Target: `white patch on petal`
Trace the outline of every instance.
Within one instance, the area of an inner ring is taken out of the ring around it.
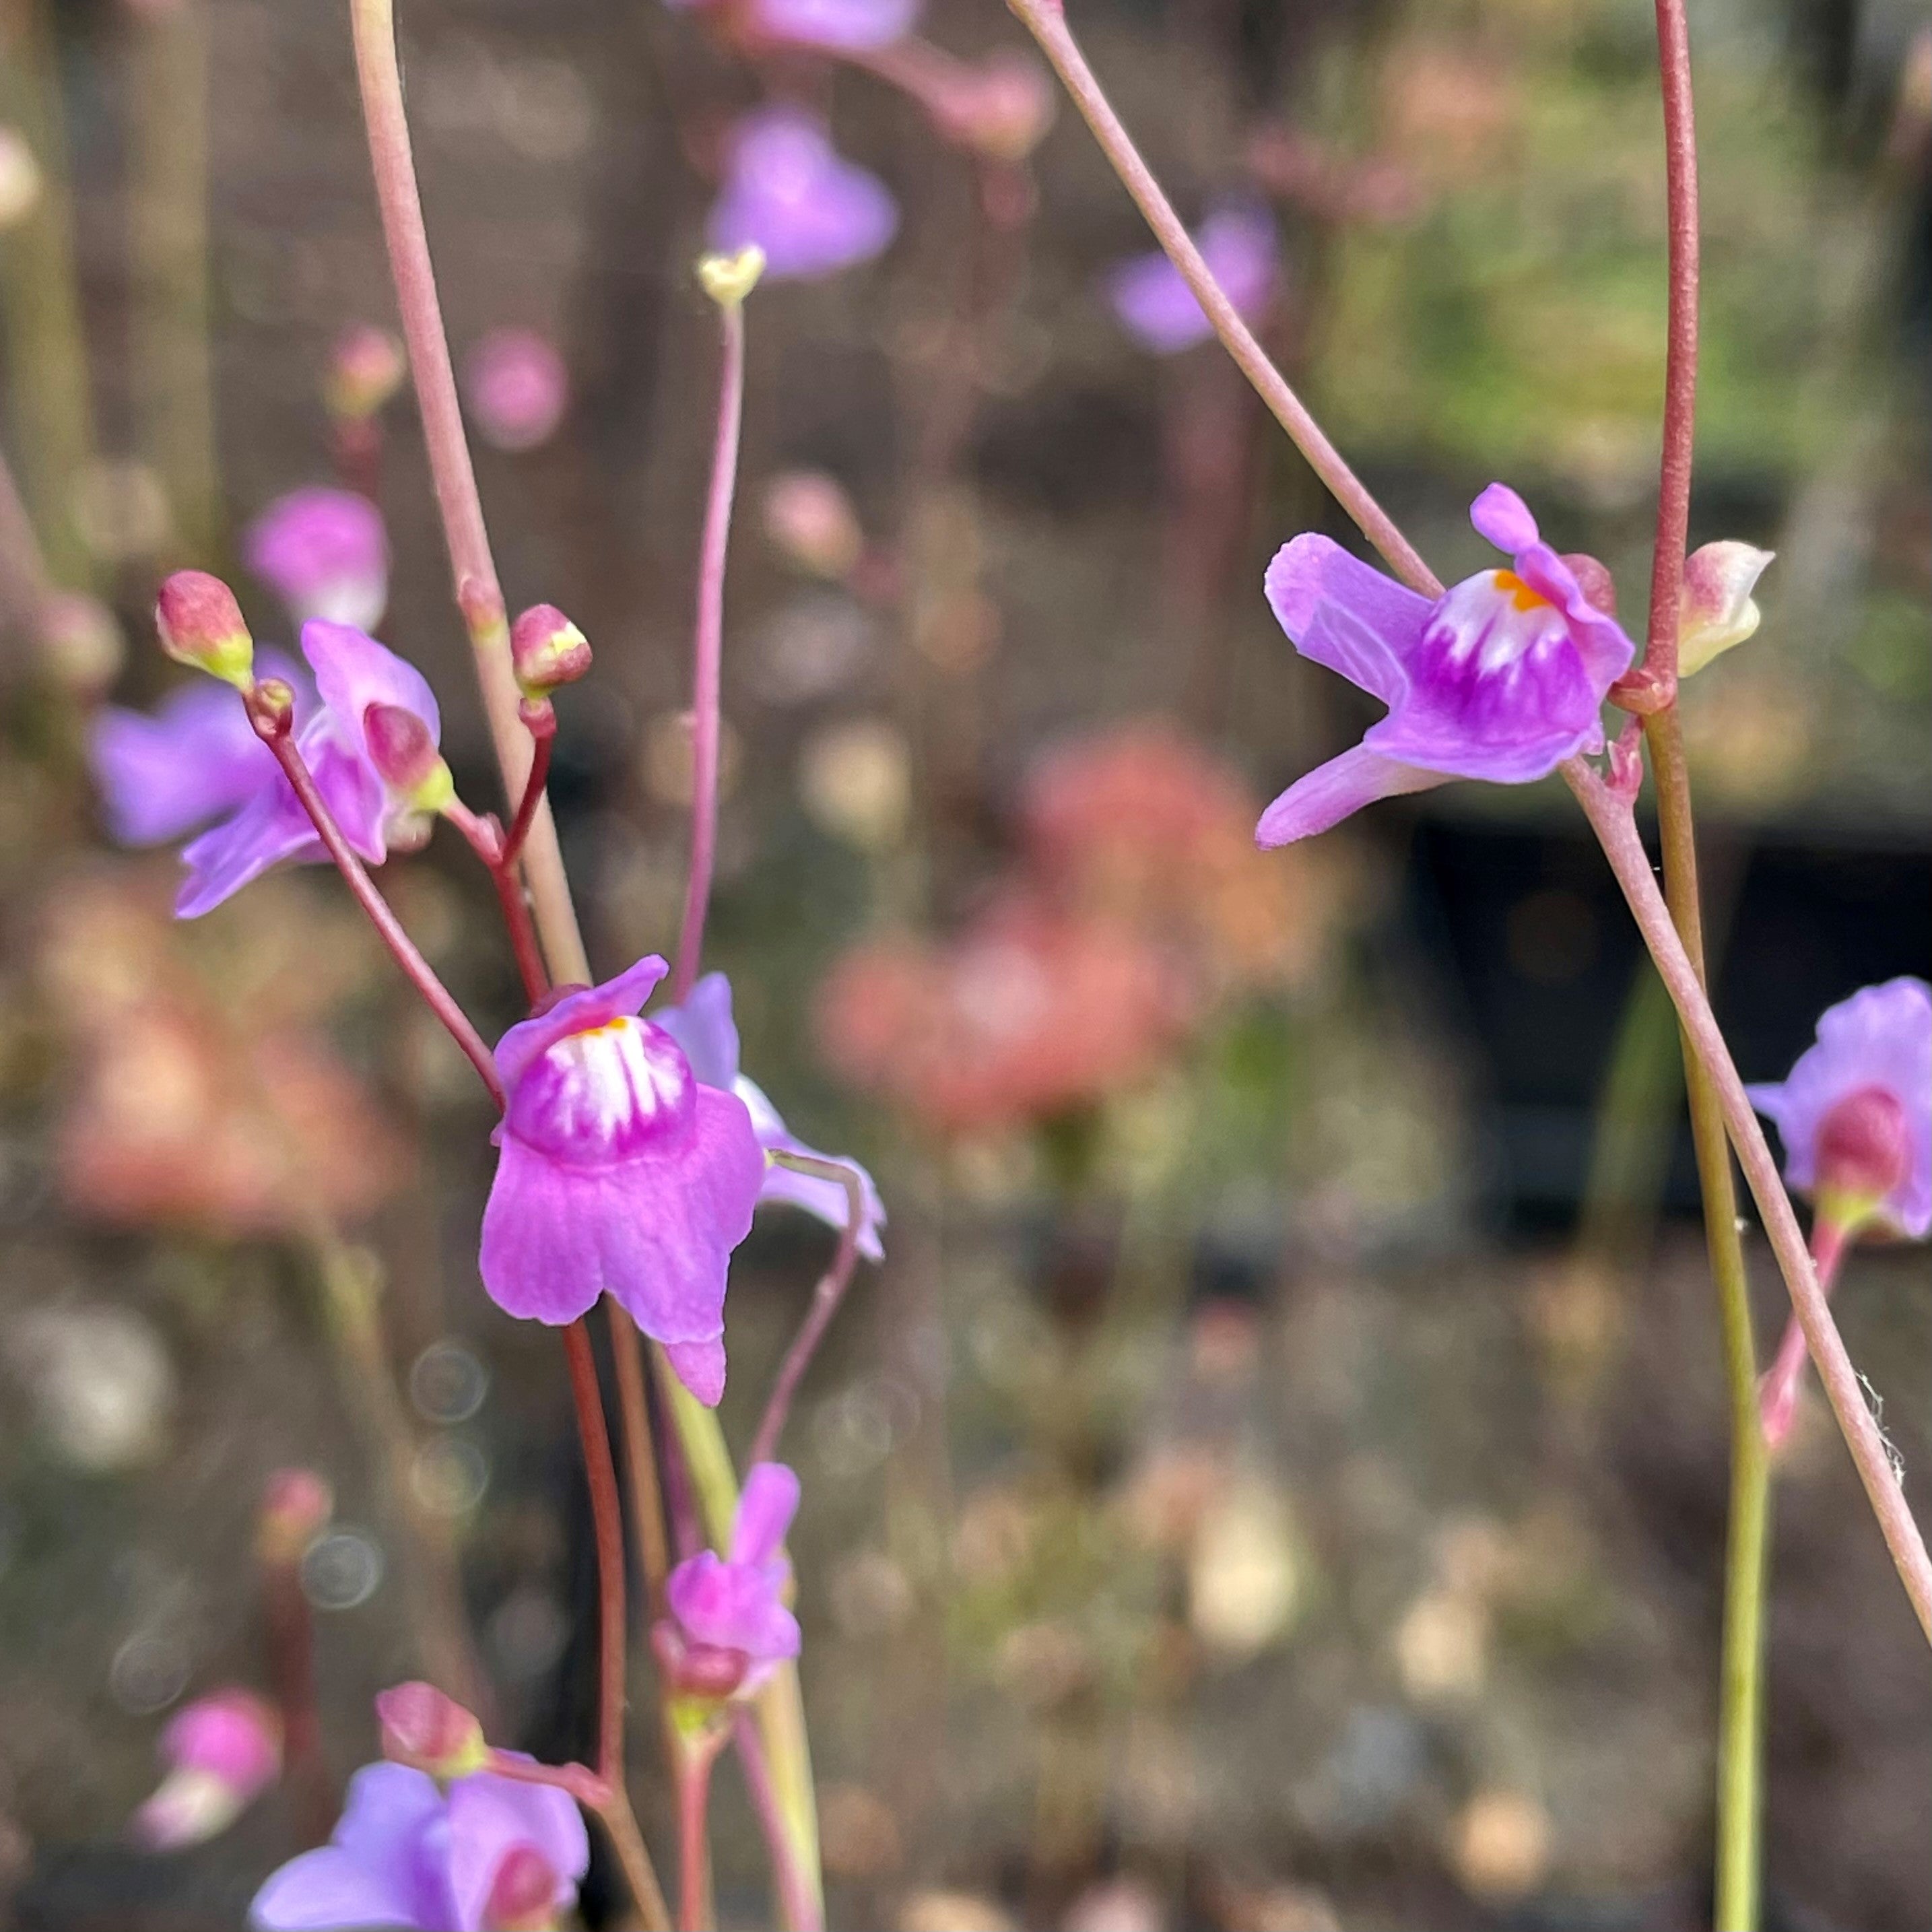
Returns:
[[[554,1117],[561,1129],[572,1135],[608,1142],[633,1126],[676,1106],[685,1090],[686,1077],[679,1060],[652,1054],[644,1025],[635,1018],[623,1017],[589,1032],[569,1036],[550,1048],[544,1058],[556,1082],[553,1101]]]

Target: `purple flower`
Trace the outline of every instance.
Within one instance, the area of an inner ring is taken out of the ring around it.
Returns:
[[[370,864],[385,861],[391,838],[400,830],[406,843],[416,831],[408,802],[391,794],[369,756],[366,716],[370,704],[380,703],[408,710],[420,718],[434,741],[440,732],[435,698],[419,673],[386,647],[350,626],[317,620],[304,626],[302,648],[315,674],[322,704],[297,731],[296,743],[350,845]],[[328,856],[305,812],[278,766],[235,813],[184,846],[181,856],[190,874],[176,904],[178,917],[200,916],[277,863],[323,862]]]
[[[317,617],[367,630],[380,622],[388,601],[388,549],[382,519],[375,506],[358,494],[312,486],[292,492],[273,502],[244,532],[243,551],[250,569],[278,592],[299,625]]]
[[[692,1677],[711,1674],[712,1682],[733,1684],[733,1694],[750,1695],[768,1678],[776,1664],[798,1656],[801,1643],[799,1624],[784,1601],[791,1568],[782,1551],[784,1538],[797,1508],[800,1489],[796,1474],[782,1463],[760,1462],[749,1470],[740,1499],[728,1558],[706,1550],[678,1564],[667,1580],[666,1594],[682,1659]],[[710,1672],[719,1652],[729,1654],[732,1667],[719,1675]]]
[[[768,1152],[782,1150],[824,1160],[845,1158],[822,1154],[792,1136],[765,1093],[740,1070],[740,1040],[733,1017],[731,991],[726,975],[715,972],[699,979],[684,1004],[659,1012],[656,1023],[682,1047],[696,1079],[706,1086],[734,1094],[745,1104],[760,1146]],[[841,1231],[847,1224],[850,1202],[840,1184],[771,1163],[767,1165],[759,1199],[791,1203]],[[865,1204],[857,1242],[858,1251],[874,1263],[884,1260],[879,1231],[886,1220],[884,1209],[871,1176],[859,1168]]]
[[[540,446],[554,434],[569,406],[569,377],[563,358],[554,344],[539,332],[527,328],[503,327],[490,331],[479,340],[465,362],[465,399],[482,435],[492,446],[506,452],[520,453]]]
[[[634,1016],[668,968],[652,956],[604,985],[568,993],[548,1010],[509,1029],[495,1054],[508,1098],[496,1138],[500,1159],[482,1222],[480,1266],[485,1290],[511,1315],[560,1325],[579,1318],[608,1290],[665,1349],[676,1373],[701,1402],[716,1404],[724,1383],[723,1306],[729,1255],[748,1232],[766,1164],[743,1102],[699,1080],[678,1042],[664,1028]]]
[[[877,255],[889,244],[897,226],[897,210],[891,195],[875,177],[838,157],[820,122],[796,108],[776,105],[757,110],[740,119],[732,133],[725,182],[707,221],[707,242],[714,250],[729,253],[754,243],[766,253],[766,274],[771,278],[818,278]]]
[[[110,833],[122,844],[146,845],[168,842],[236,809],[276,774],[274,758],[256,736],[238,693],[225,684],[200,677],[168,694],[152,716],[121,706],[104,706],[91,722],[88,741],[88,763],[103,799]],[[306,675],[279,652],[262,651],[256,658],[257,674],[283,679],[296,691],[298,725],[314,710],[312,686]]]
[[[281,1725],[274,1712],[257,1696],[240,1688],[228,1688],[194,1700],[176,1713],[160,1734],[160,1753],[168,1768],[162,1784],[135,1814],[132,1828],[135,1838],[150,1849],[168,1851],[206,1841],[226,1828],[278,1776],[281,1762]]]
[[[416,1928],[416,1932],[494,1932],[530,1922],[532,1872],[548,1870],[553,1916],[571,1909],[590,1858],[585,1826],[574,1803],[560,1790],[482,1772],[455,1780],[445,1792],[423,1772],[388,1762],[367,1766],[355,1774],[330,1845],[299,1856],[272,1874],[254,1899],[250,1921],[262,1932],[351,1932],[352,1928]]]
[[[1932,1233],[1932,988],[1916,977],[1904,976],[1866,988],[1826,1010],[1817,1023],[1816,1042],[1798,1058],[1784,1082],[1748,1088],[1753,1106],[1777,1125],[1785,1148],[1785,1175],[1792,1188],[1814,1196],[1822,1213],[1855,1221],[1875,1216],[1913,1239]]]
[[[1352,556],[1324,536],[1304,533],[1278,553],[1266,573],[1266,594],[1278,620],[1300,654],[1340,674],[1390,708],[1358,746],[1304,777],[1268,806],[1257,829],[1258,843],[1274,848],[1324,830],[1376,799],[1426,789],[1458,776],[1517,784],[1544,777],[1573,754],[1602,748],[1600,710],[1608,687],[1629,665],[1634,649],[1618,624],[1588,602],[1570,566],[1539,537],[1534,519],[1513,490],[1492,483],[1472,506],[1472,521],[1481,535],[1514,555],[1514,569],[1485,571],[1454,585],[1432,603]]]
[[[1158,250],[1117,265],[1106,279],[1109,298],[1118,316],[1145,348],[1158,355],[1173,354],[1209,339],[1214,328],[1192,292],[1165,253]],[[1277,238],[1273,221],[1264,210],[1244,204],[1218,209],[1205,219],[1194,238],[1215,278],[1242,318],[1252,322],[1264,311],[1274,292],[1276,275]]]
[[[920,0],[754,0],[750,15],[753,31],[762,38],[846,52],[864,52],[887,46],[902,38],[916,23]]]

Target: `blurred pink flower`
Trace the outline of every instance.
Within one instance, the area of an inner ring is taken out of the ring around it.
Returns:
[[[782,1546],[800,1501],[800,1485],[794,1472],[783,1464],[761,1462],[748,1470],[738,1504],[728,1556],[705,1550],[678,1564],[668,1579],[665,1592],[672,1627],[655,1634],[656,1645],[680,1688],[715,1695],[751,1696],[769,1678],[777,1664],[800,1654],[800,1625],[784,1600],[792,1574]]]
[[[380,623],[387,604],[389,555],[386,530],[380,512],[368,499],[354,492],[318,486],[292,491],[270,504],[244,532],[242,549],[248,568],[279,594],[298,626],[319,618],[368,631]]]
[[[570,400],[568,374],[561,354],[548,338],[531,328],[508,326],[491,330],[476,344],[464,363],[464,392],[470,414],[483,438],[497,449],[517,454],[533,449],[549,440],[562,420]]]
[[[225,1830],[279,1775],[281,1762],[281,1724],[274,1711],[260,1697],[244,1690],[230,1687],[196,1700],[177,1712],[162,1732],[158,1748],[166,1771],[160,1786],[135,1814],[130,1828],[137,1840],[152,1850],[173,1850],[202,1843]]]
[[[1156,354],[1174,354],[1210,339],[1213,326],[1179,271],[1162,251],[1157,250],[1118,265],[1106,278],[1108,296],[1117,316],[1144,347]],[[1250,324],[1258,320],[1273,298],[1276,283],[1278,244],[1274,222],[1265,210],[1246,204],[1220,208],[1208,215],[1194,238],[1209,268],[1238,313]]]
[[[774,104],[744,116],[731,131],[724,182],[706,223],[710,246],[724,252],[754,244],[764,249],[770,278],[816,278],[871,258],[886,248],[897,228],[897,208],[891,195],[874,176],[838,157],[821,122],[796,108]]]

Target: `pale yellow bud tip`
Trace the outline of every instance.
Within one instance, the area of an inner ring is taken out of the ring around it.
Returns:
[[[1753,595],[1756,584],[1774,554],[1740,542],[1720,542],[1702,546],[1687,560],[1680,603],[1678,674],[1687,676],[1702,668],[1724,652],[1750,638],[1758,629],[1761,614]]]
[[[758,283],[765,269],[766,258],[763,249],[754,243],[730,254],[709,254],[699,259],[697,276],[708,296],[722,308],[741,304]]]

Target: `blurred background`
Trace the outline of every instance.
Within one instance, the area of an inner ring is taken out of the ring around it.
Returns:
[[[1264,859],[1250,837],[1259,806],[1372,716],[1352,689],[1300,662],[1260,594],[1266,559],[1288,536],[1351,532],[1213,344],[1154,353],[1109,300],[1109,272],[1146,237],[1070,113],[1029,152],[976,146],[891,78],[794,52],[757,68],[657,0],[409,0],[400,31],[424,203],[512,608],[562,605],[597,652],[591,680],[563,694],[553,799],[601,972],[673,944],[683,886],[694,557],[716,393],[715,313],[692,265],[734,117],[777,93],[823,110],[840,149],[889,187],[897,238],[876,260],[772,285],[750,307],[741,510],[731,554],[722,863],[712,959],[732,974],[748,1070],[813,1142],[872,1166],[891,1214],[884,1265],[861,1270],[787,1438],[806,1486],[794,1548],[834,1925],[1322,1932],[1322,1928],[1644,1928],[1707,1924],[1725,1423],[1713,1298],[1705,1274],[1673,1028],[1594,846],[1556,784],[1448,787]],[[272,1472],[314,1469],[334,1493],[298,1576],[334,1777],[376,1754],[370,1694],[400,1676],[466,1672],[489,1686],[495,1736],[549,1755],[583,1750],[592,1580],[567,1392],[553,1341],[503,1318],[476,1278],[476,1220],[490,1168],[470,1072],[398,981],[330,874],[281,874],[177,926],[170,854],[118,850],[103,830],[85,752],[96,706],[150,706],[173,686],[148,616],[158,576],[186,562],[229,574],[261,638],[294,640],[240,533],[274,499],[342,479],[373,492],[394,561],[381,636],[418,662],[465,797],[496,805],[496,786],[407,389],[379,413],[331,399],[332,352],[345,328],[394,326],[344,10],[261,0],[0,0],[0,358],[6,448],[25,512],[0,503],[0,1918],[31,1931],[237,1928],[264,1874],[302,1842],[302,1794],[285,1784],[194,1850],[130,1847],[167,1714],[222,1683],[261,1689],[291,1612],[256,1552]],[[1260,331],[1337,441],[1446,579],[1486,561],[1466,506],[1502,476],[1612,571],[1641,636],[1663,377],[1663,182],[1652,10],[1642,0],[1081,0],[1077,24],[1145,152],[1189,220],[1234,209],[1270,259]],[[1692,540],[1743,538],[1776,551],[1759,635],[1686,689],[1718,1000],[1748,1078],[1781,1078],[1820,1011],[1856,987],[1932,966],[1932,37],[1911,0],[1708,0],[1693,9],[1704,177],[1705,351]],[[1768,1925],[1889,1932],[1932,1924],[1932,1694],[1917,1633],[1828,1419],[1815,1400],[1778,1495],[1770,1642]],[[1932,1510],[1932,1299],[1922,1251],[1861,1249],[1839,1292],[1921,1513]],[[488,884],[458,841],[392,863],[385,889],[487,1034],[518,1016]],[[815,1224],[764,1220],[734,1269],[727,1432],[742,1445],[826,1246]],[[761,1856],[736,1784],[720,1786],[720,1910],[766,1923]],[[1025,43],[994,0],[930,0],[920,31],[962,61]],[[639,1793],[660,1844],[668,1816],[640,1724]],[[1762,1350],[1784,1318],[1754,1236]]]

